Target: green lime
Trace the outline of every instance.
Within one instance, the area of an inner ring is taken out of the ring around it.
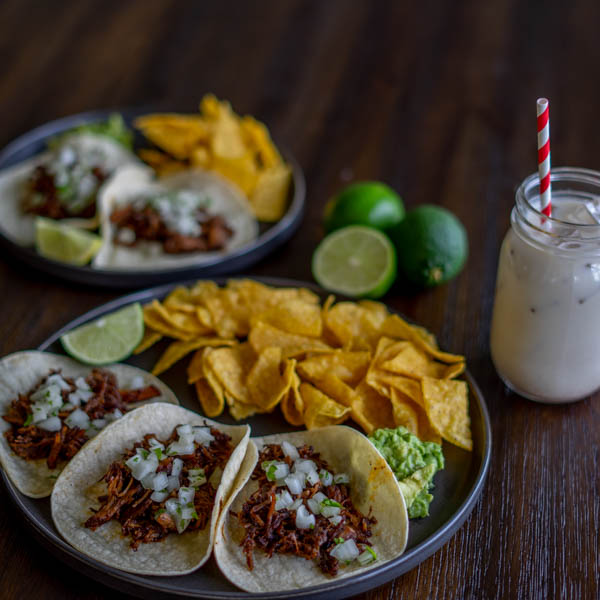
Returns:
[[[76,359],[86,364],[99,365],[122,361],[129,356],[142,339],[144,331],[143,311],[139,303],[135,303],[72,330],[60,338],[63,347],[67,353]]]
[[[388,232],[396,247],[398,255],[398,270],[411,282],[422,287],[431,287],[446,282],[458,274],[464,265],[468,254],[468,242],[465,228],[453,213],[439,206],[431,205],[420,205],[407,213],[403,221]]]
[[[395,225],[403,219],[405,211],[401,197],[392,189],[383,183],[370,181],[371,182],[358,182],[348,186],[330,200],[325,208],[324,219],[324,228],[328,232],[351,225],[363,225],[372,227],[376,229],[383,230]]]
[[[396,272],[396,254],[392,244],[386,235],[372,228],[363,226],[350,226],[335,231],[324,238],[314,252],[312,260],[312,270],[315,280],[325,289],[349,296],[377,298],[385,294],[395,280]]]
[[[73,227],[57,221],[41,217],[35,217],[35,242],[37,251],[43,256],[61,262],[79,266],[87,264],[97,253],[101,248],[103,241],[101,237],[88,231]]]

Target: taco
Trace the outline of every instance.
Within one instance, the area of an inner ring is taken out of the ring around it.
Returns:
[[[234,584],[245,591],[263,593],[302,588],[357,574],[395,558],[403,552],[407,543],[408,517],[403,497],[390,467],[368,439],[354,429],[343,426],[332,426],[315,430],[274,435],[254,439],[259,451],[251,444],[234,489],[241,490],[222,511],[215,540],[215,558],[222,572]]]
[[[140,369],[125,364],[116,364],[101,368],[87,367],[67,357],[43,352],[27,351],[13,354],[0,360],[0,463],[8,476],[21,493],[36,498],[49,496],[57,477],[68,461],[93,437],[108,424],[119,419],[128,411],[144,403],[155,402],[179,403],[172,391],[156,377]]]
[[[59,478],[51,496],[52,517],[59,532],[77,550],[101,562],[128,572],[153,575],[181,575],[199,568],[210,557],[217,520],[223,505],[228,500],[231,488],[245,453],[249,437],[249,427],[218,424],[184,408],[163,404],[138,408],[113,424],[88,443],[67,466]]]
[[[121,170],[103,190],[101,196],[101,229],[104,242],[102,248],[93,261],[93,266],[98,268],[125,269],[130,268],[147,269],[201,264],[241,247],[258,237],[258,225],[243,194],[219,175],[196,169],[189,169],[155,180],[152,170],[146,167],[131,166]]]
[[[19,245],[32,246],[35,240],[35,217],[40,216],[62,221],[73,226],[92,229],[98,226],[99,218],[97,203],[99,192],[119,166],[140,163],[136,156],[124,146],[108,136],[87,132],[68,133],[55,140],[48,151],[0,172],[0,231],[8,238]]]

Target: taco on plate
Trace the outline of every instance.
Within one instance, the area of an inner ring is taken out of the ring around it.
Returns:
[[[404,550],[407,542],[408,518],[403,496],[391,469],[367,438],[354,429],[343,426],[333,426],[315,430],[274,435],[254,439],[256,446],[251,442],[234,489],[239,491],[224,509],[218,525],[215,541],[215,558],[222,572],[233,584],[249,592],[265,593],[302,588],[357,574],[399,556]]]
[[[76,131],[55,139],[47,151],[16,165],[0,171],[0,230],[8,238],[19,245],[32,246],[35,240],[35,217],[39,216],[62,221],[73,226],[92,229],[98,226],[99,218],[97,203],[99,192],[118,168],[125,165],[141,163],[135,154],[109,136],[85,131]]]
[[[35,351],[14,353],[0,360],[0,463],[8,476],[22,494],[35,498],[49,496],[58,476],[65,465],[89,440],[110,423],[119,419],[128,411],[144,403],[164,402],[178,404],[176,397],[170,389],[156,377],[140,369],[124,364],[116,364],[100,368],[85,366],[65,356]]]
[[[218,517],[229,496],[248,443],[250,427],[218,424],[182,407],[161,404],[138,408],[107,428],[85,446],[66,467],[58,479],[51,497],[52,518],[59,533],[77,550],[101,562],[128,572],[153,575],[181,575],[199,568],[210,556]]]
[[[93,262],[93,267],[119,269],[150,269],[200,264],[213,260],[250,242],[258,236],[258,225],[243,194],[232,184],[216,174],[196,169],[188,169],[156,180],[151,169],[139,166],[130,166],[120,170],[101,193],[101,230],[104,243]]]

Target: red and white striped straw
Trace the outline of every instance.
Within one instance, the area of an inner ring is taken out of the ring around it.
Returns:
[[[550,217],[552,212],[551,200],[550,163],[551,165],[549,127],[549,101],[545,98],[539,98],[537,101],[537,136],[538,158],[538,170],[540,181],[540,209],[546,216]]]

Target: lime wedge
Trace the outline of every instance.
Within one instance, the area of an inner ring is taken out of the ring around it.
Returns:
[[[36,250],[43,256],[61,262],[79,266],[87,264],[97,253],[100,249],[103,241],[101,237],[84,230],[67,225],[54,220],[41,217],[37,217],[35,221],[35,236]]]
[[[328,290],[349,296],[377,298],[385,294],[395,280],[396,274],[396,254],[392,244],[386,235],[377,230],[363,226],[350,226],[338,230],[325,237],[313,254],[312,265],[313,276],[322,287]]]
[[[99,365],[122,361],[129,356],[142,339],[144,331],[143,311],[139,303],[135,303],[117,311],[74,329],[62,336],[60,340],[66,352],[74,358],[86,364]]]

